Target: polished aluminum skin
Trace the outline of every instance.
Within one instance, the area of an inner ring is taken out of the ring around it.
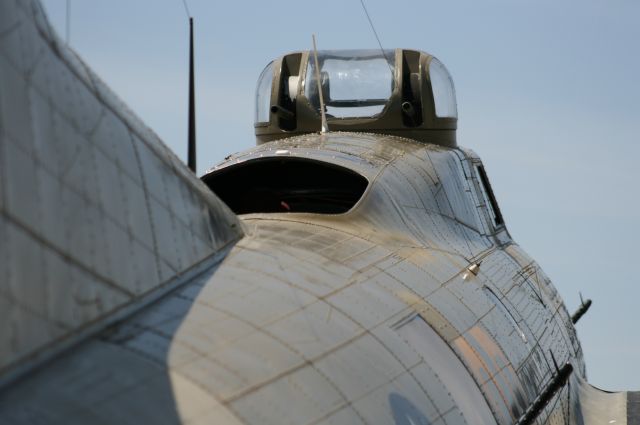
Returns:
[[[541,424],[635,423],[638,419],[627,412],[627,393],[608,394],[587,385],[581,348],[569,315],[559,295],[540,267],[512,240],[504,224],[496,221],[487,186],[480,175],[481,160],[470,150],[443,147],[380,134],[344,133],[310,134],[268,143],[228,159],[211,173],[269,158],[304,158],[347,168],[367,178],[368,186],[355,206],[344,214],[259,213],[236,216],[147,129],[52,32],[37,0],[0,2],[0,372],[0,424],[507,424],[516,422],[557,373],[554,365],[573,364],[573,375],[535,420]]]
[[[242,235],[240,225],[234,214],[196,179],[151,131],[129,111],[86,65],[54,35],[38,2],[9,0],[0,3],[0,256],[0,315],[0,382],[7,382],[40,361],[93,331],[100,329],[130,308],[143,304],[170,288],[178,275],[191,266],[219,252]]]

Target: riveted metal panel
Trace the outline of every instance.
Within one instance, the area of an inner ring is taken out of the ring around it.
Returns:
[[[139,301],[139,297],[240,237],[240,226],[233,214],[175,159],[156,137],[146,132],[133,138],[134,133],[144,127],[110,92],[76,55],[52,33],[37,1],[0,3],[0,154],[1,167],[0,211],[11,252],[5,263],[8,277],[0,286],[0,298],[9,303],[15,330],[8,326],[2,334],[2,341],[17,340],[16,344],[2,344],[10,351],[0,359],[1,384],[28,370],[30,366],[54,354],[57,349],[82,338],[81,328],[100,329],[100,324],[124,306]],[[145,178],[140,165],[151,163],[162,171]],[[181,200],[186,192],[200,200],[186,205]],[[153,217],[150,210],[155,196],[161,207]],[[169,238],[162,248],[157,243],[165,234]],[[175,211],[169,205],[177,199],[181,208]],[[191,229],[206,230],[206,234],[195,236]],[[169,190],[164,189],[165,181],[170,182]],[[153,191],[160,184],[161,191]]]
[[[283,340],[287,340],[290,345],[307,359],[311,359],[357,337],[363,333],[363,329],[342,313],[333,308],[329,303],[317,302],[285,318],[266,327],[267,331]]]
[[[350,401],[360,399],[376,389],[393,380],[405,372],[405,368],[383,345],[370,335],[364,335],[351,343],[333,352],[316,362],[316,366]]]
[[[475,154],[382,135],[334,133],[296,137],[266,144],[228,159],[221,168],[262,157],[287,155],[329,162],[360,173],[370,182],[360,202],[346,214],[253,214],[238,221],[80,59],[53,35],[38,3],[6,1],[0,5],[0,224],[3,284],[0,288],[1,349],[0,374],[5,381],[16,364],[26,371],[32,358],[45,357],[74,337],[87,339],[70,361],[63,358],[21,380],[8,398],[0,393],[0,415],[17,424],[36,421],[73,423],[130,422],[135,418],[155,423],[403,423],[458,424],[473,416],[449,387],[455,384],[437,366],[432,341],[455,353],[444,358],[486,398],[499,423],[513,423],[552,378],[552,360],[582,363],[581,353],[566,311],[549,280],[510,239],[505,229],[497,237],[490,234],[472,165],[480,163]],[[563,389],[542,412],[539,422],[568,422],[569,394]],[[176,285],[184,286],[129,318],[126,311]],[[248,235],[225,256],[214,257],[242,235],[241,225]],[[409,323],[418,323],[433,339],[407,331]],[[96,337],[88,338],[116,317],[124,320]],[[71,385],[60,385],[70,375]]]
[[[394,316],[407,308],[407,304],[401,301],[400,294],[407,289],[401,283],[382,272],[377,272],[369,277],[364,275],[358,278],[358,281],[327,298],[328,302],[343,311],[347,311],[352,319],[362,326],[376,326]]]
[[[407,372],[363,398],[353,403],[353,407],[364,419],[368,423],[400,423],[410,421],[414,423],[428,423],[435,420],[440,416],[438,411],[433,403],[420,387],[411,373]]]
[[[326,413],[344,406],[345,401],[338,390],[319,372],[313,366],[307,366],[275,381],[270,385],[259,389],[238,400],[231,403],[231,407],[239,417],[248,423],[255,424],[291,424],[312,423],[317,419],[323,418]]]

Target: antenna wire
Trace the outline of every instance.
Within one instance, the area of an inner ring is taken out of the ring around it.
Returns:
[[[380,39],[371,18],[365,5],[364,0],[360,0],[361,5],[368,21],[376,39],[378,43],[380,50],[388,65],[391,71],[394,81],[396,80],[395,75],[394,68],[391,63],[383,47]],[[397,85],[397,80],[396,83]]]
[[[190,9],[189,11],[188,5],[186,0],[182,0],[185,10],[187,17],[187,18],[191,18]]]

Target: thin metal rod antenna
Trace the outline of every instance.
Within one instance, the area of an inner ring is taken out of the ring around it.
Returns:
[[[188,105],[188,141],[187,164],[193,173],[196,173],[196,125],[195,98],[194,53],[193,17],[192,19],[188,5],[186,0],[182,0],[183,6],[189,22],[189,82]]]
[[[66,0],[66,43],[69,44],[70,38],[70,14],[71,0]]]
[[[196,134],[195,111],[195,100],[194,55],[193,24],[193,18],[189,17],[190,33],[190,41],[189,64],[189,105],[188,128],[188,167],[196,174]]]
[[[361,5],[372,30],[377,41],[382,54],[386,61],[391,71],[393,77],[395,82],[395,75],[394,68],[391,64],[390,60],[387,56],[377,32],[371,18],[365,5],[364,0],[360,0]]]
[[[312,34],[313,50],[314,59],[315,65],[315,76],[317,84],[319,95],[320,106],[321,114],[321,133],[326,133],[328,130],[328,126],[326,117],[322,86],[321,85],[321,81],[319,63],[317,53],[316,41],[315,34]]]

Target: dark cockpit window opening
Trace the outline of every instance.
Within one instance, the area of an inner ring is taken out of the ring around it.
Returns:
[[[493,192],[487,175],[482,164],[476,167],[480,180],[480,184],[484,199],[494,224],[497,227],[504,225],[504,221],[498,205],[497,201]]]
[[[251,160],[226,167],[203,176],[204,183],[237,214],[289,212],[300,212],[326,214],[339,214],[347,212],[359,201],[368,185],[367,179],[352,170],[332,164],[310,159],[294,157],[270,157]]]

